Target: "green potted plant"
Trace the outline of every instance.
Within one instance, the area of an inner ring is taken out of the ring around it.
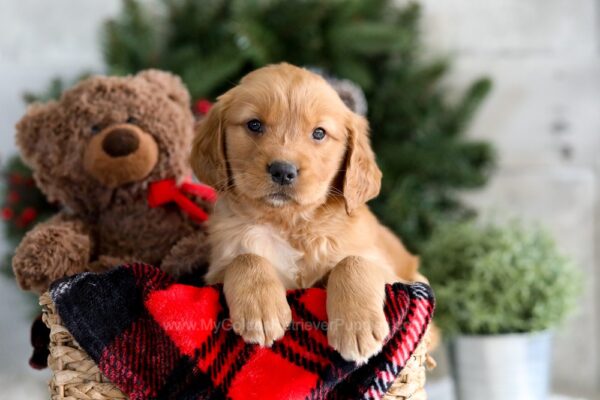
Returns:
[[[520,400],[542,400],[548,397],[552,332],[567,316],[576,303],[579,286],[579,274],[573,263],[560,252],[549,234],[539,227],[529,228],[516,221],[502,225],[467,222],[444,227],[435,233],[423,251],[423,266],[437,297],[436,321],[449,345],[451,366],[455,381],[456,394],[459,400],[503,399]]]

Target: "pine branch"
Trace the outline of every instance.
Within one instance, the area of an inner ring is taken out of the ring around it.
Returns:
[[[444,221],[464,219],[473,213],[457,197],[458,190],[482,187],[486,182],[494,166],[494,151],[488,143],[468,140],[463,136],[492,86],[488,79],[477,80],[462,93],[452,95],[442,83],[451,64],[447,59],[426,59],[421,36],[421,8],[415,1],[401,7],[393,0],[157,0],[147,2],[124,0],[122,14],[106,23],[103,36],[105,60],[111,74],[127,74],[151,67],[162,68],[181,75],[195,98],[214,98],[232,86],[246,73],[269,63],[285,61],[300,65],[320,68],[332,75],[353,80],[364,88],[368,103],[373,145],[384,174],[382,194],[371,204],[382,220],[400,234],[413,250],[419,250],[435,229]],[[65,87],[61,82],[54,82],[49,93],[52,98]]]

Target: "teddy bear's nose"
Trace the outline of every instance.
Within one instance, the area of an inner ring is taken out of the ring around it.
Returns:
[[[103,150],[110,156],[115,157],[119,157],[126,156],[136,151],[139,146],[139,139],[136,133],[128,129],[122,128],[117,128],[111,132],[103,139],[102,146]]]

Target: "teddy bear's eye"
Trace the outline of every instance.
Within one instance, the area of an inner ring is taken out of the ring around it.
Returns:
[[[92,134],[96,134],[100,132],[101,130],[101,129],[100,125],[96,124],[91,127],[91,129],[90,129]]]
[[[131,116],[129,116],[126,121],[126,123],[131,124],[136,124],[138,122],[136,118]]]

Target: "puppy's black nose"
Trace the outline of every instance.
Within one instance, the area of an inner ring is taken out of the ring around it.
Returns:
[[[271,175],[272,180],[276,183],[282,185],[289,185],[294,182],[298,175],[298,168],[294,165],[290,163],[278,161],[275,161],[268,166],[268,171]]]

